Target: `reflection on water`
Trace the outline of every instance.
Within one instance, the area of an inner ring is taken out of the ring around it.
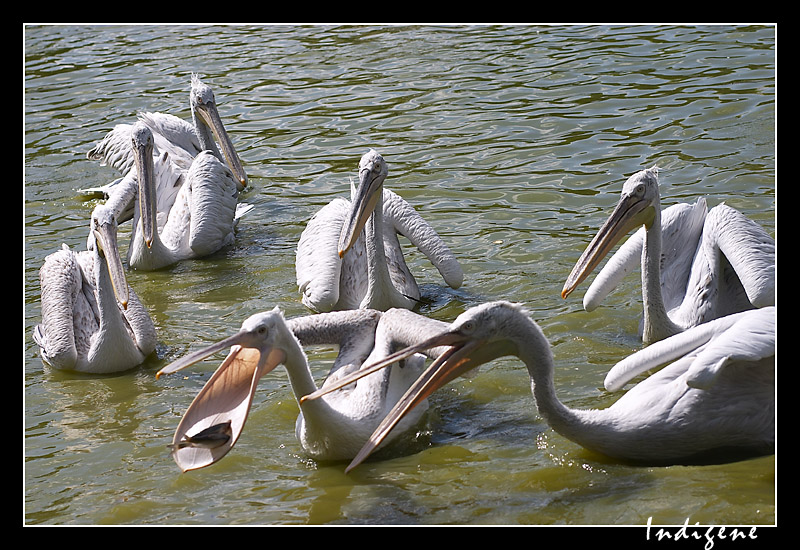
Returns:
[[[705,195],[711,207],[725,200],[775,234],[775,27],[762,26],[268,26],[59,25],[25,27],[25,354],[25,523],[30,524],[376,524],[599,524],[690,523],[774,524],[775,515],[774,457],[704,468],[629,468],[590,454],[549,430],[537,415],[525,371],[511,358],[493,362],[472,378],[453,382],[433,398],[432,446],[418,453],[367,463],[346,476],[340,464],[318,464],[304,457],[293,435],[297,408],[282,369],[262,379],[248,424],[234,451],[213,468],[181,475],[165,449],[181,416],[221,358],[156,382],[154,373],[170,361],[237,328],[248,315],[279,305],[289,317],[305,314],[294,279],[294,248],[308,218],[335,196],[346,196],[360,156],[370,146],[380,151],[390,165],[386,186],[402,195],[435,227],[461,261],[466,281],[456,292],[443,286],[434,268],[415,250],[407,257],[427,299],[419,313],[449,321],[471,305],[499,298],[528,305],[554,346],[558,397],[574,407],[603,407],[617,399],[599,389],[610,365],[640,346],[636,333],[640,308],[637,276],[632,276],[594,313],[581,310],[582,290],[565,301],[558,296],[568,271],[615,202],[626,175],[656,164],[662,169],[662,202],[667,205]],[[116,123],[131,121],[139,110],[162,110],[188,118],[189,73],[199,71],[214,88],[221,114],[251,178],[243,199],[257,207],[240,225],[236,245],[211,257],[151,273],[128,271],[129,281],[148,308],[159,332],[158,354],[140,368],[120,375],[92,377],[56,372],[43,365],[29,333],[39,319],[38,267],[62,242],[83,249],[93,201],[76,190],[109,182],[117,174],[84,158],[86,151]],[[333,349],[308,351],[314,374],[321,380],[333,356]]]

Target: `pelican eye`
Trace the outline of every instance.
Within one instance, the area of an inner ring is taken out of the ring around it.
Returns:
[[[472,333],[476,330],[476,326],[477,326],[475,322],[470,320],[471,321],[467,321],[463,324],[461,326],[459,330],[463,333]]]

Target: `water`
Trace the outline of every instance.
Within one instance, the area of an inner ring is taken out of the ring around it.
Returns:
[[[580,525],[707,524],[776,524],[775,458],[769,457],[718,466],[647,468],[620,465],[593,455],[550,430],[536,412],[525,369],[514,359],[495,360],[474,377],[453,382],[432,398],[431,445],[421,452],[369,462],[345,476],[343,464],[317,463],[305,457],[293,435],[297,407],[282,368],[262,379],[246,429],[234,450],[214,467],[182,475],[165,449],[182,414],[219,362],[212,360],[157,382],[154,373],[170,361],[234,331],[252,313],[279,306],[288,317],[306,314],[294,281],[294,249],[308,218],[335,196],[346,196],[361,154],[374,146],[390,163],[386,185],[406,198],[439,232],[462,262],[466,280],[461,290],[448,290],[426,259],[410,250],[409,263],[428,299],[419,312],[444,321],[481,302],[507,298],[527,305],[554,346],[558,396],[571,407],[604,407],[616,400],[601,388],[609,366],[641,346],[636,334],[640,304],[638,273],[629,277],[600,310],[587,314],[580,305],[586,283],[566,301],[558,294],[573,264],[613,206],[626,176],[655,164],[662,168],[662,204],[707,197],[710,206],[726,201],[776,235],[776,28],[769,26],[66,26],[25,27],[24,348],[24,523],[29,525],[162,524],[510,524]],[[222,115],[252,182],[243,199],[257,208],[241,223],[234,248],[154,273],[128,272],[129,281],[148,308],[160,334],[157,354],[136,370],[113,376],[87,376],[55,371],[42,364],[30,332],[40,318],[38,272],[45,256],[64,244],[84,249],[92,201],[76,190],[109,182],[117,174],[85,158],[85,152],[117,122],[131,121],[138,110],[164,110],[188,118],[189,73],[200,72],[215,91]],[[321,381],[334,355],[331,349],[309,351],[315,373]]]

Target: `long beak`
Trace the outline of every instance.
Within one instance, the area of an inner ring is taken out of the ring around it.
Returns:
[[[115,223],[108,222],[102,223],[93,229],[96,242],[102,252],[109,270],[109,274],[116,297],[125,310],[129,300],[129,290],[119,250],[117,239],[117,228]]]
[[[134,146],[134,159],[137,170],[137,176],[139,188],[139,204],[143,238],[147,247],[150,248],[154,239],[156,228],[156,188],[154,180],[154,164],[152,156],[152,145]]]
[[[184,472],[208,466],[219,460],[233,447],[242,431],[249,412],[259,379],[285,360],[285,353],[277,348],[262,350],[244,347],[240,343],[247,334],[241,332],[202,350],[190,354],[161,369],[156,376],[175,372],[199,361],[227,347],[231,347],[229,354],[195,398],[176,429],[171,447],[174,460]],[[212,439],[203,436],[213,431],[218,436]],[[219,426],[225,427],[223,436],[219,437]]]
[[[573,268],[565,283],[561,294],[562,298],[566,298],[597,266],[621,238],[635,228],[652,223],[654,212],[652,204],[648,201],[626,195],[621,198],[611,215],[603,225],[585,250]]]
[[[365,460],[381,443],[402,418],[417,405],[438,389],[452,380],[479,365],[482,362],[471,357],[474,351],[486,343],[479,340],[471,340],[456,333],[448,331],[430,339],[424,345],[407,348],[409,354],[421,351],[421,347],[451,346],[427,368],[398,401],[390,412],[382,421],[356,456],[344,471],[348,472]]]
[[[371,365],[367,365],[355,372],[339,379],[335,383],[326,384],[321,388],[300,398],[299,403],[320,398],[325,395],[351,384],[362,378],[418,353],[423,353],[427,350],[442,346],[449,347],[446,341],[445,335],[450,333],[444,333],[433,337],[419,344],[407,347],[398,351]]]
[[[338,248],[338,252],[340,259],[350,249],[358,238],[382,195],[384,174],[374,175],[368,165],[359,172],[359,184],[356,196],[353,200],[350,213],[343,227],[340,237]]]
[[[211,129],[221,147],[224,156],[229,167],[243,188],[247,186],[247,176],[244,170],[240,159],[224,126],[217,110],[216,105],[212,103],[198,105],[196,108],[202,119]]]

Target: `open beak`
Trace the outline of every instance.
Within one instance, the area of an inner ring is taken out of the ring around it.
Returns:
[[[129,300],[129,290],[119,250],[117,239],[117,227],[115,221],[108,221],[98,224],[92,228],[96,243],[99,247],[108,267],[110,279],[117,299],[124,309],[127,309],[127,305]]]
[[[212,131],[221,148],[227,163],[236,178],[243,187],[247,187],[247,176],[244,170],[240,159],[224,126],[218,112],[215,104],[211,102],[197,105],[196,110],[200,115],[203,121]]]
[[[230,347],[228,355],[192,402],[178,426],[170,446],[174,460],[184,472],[208,466],[219,460],[233,447],[242,431],[249,412],[259,379],[285,360],[285,353],[277,348],[262,349],[244,347],[241,343],[247,337],[247,333],[242,331],[204,349],[190,354],[161,369],[155,377],[172,373],[198,362],[213,354]]]
[[[597,266],[622,237],[642,225],[650,225],[654,218],[654,208],[649,201],[629,195],[624,195],[620,200],[611,215],[603,225],[585,250],[573,268],[565,283],[561,294],[562,298],[566,298]]]
[[[377,173],[372,170],[372,164],[370,163],[360,169],[359,176],[359,183],[355,198],[353,199],[350,213],[342,228],[338,248],[338,252],[340,259],[351,248],[361,234],[366,223],[373,212],[383,192],[383,182],[385,174]]]

